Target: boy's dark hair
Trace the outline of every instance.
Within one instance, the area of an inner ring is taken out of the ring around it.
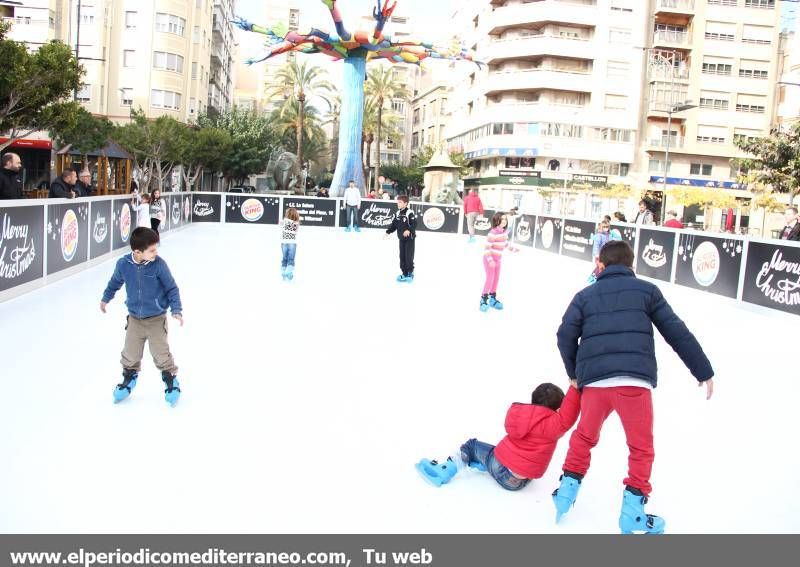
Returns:
[[[624,241],[610,241],[602,247],[600,252],[599,261],[606,267],[613,265],[622,265],[630,268],[633,266],[634,254],[630,245]]]
[[[398,202],[399,201],[401,201],[407,204],[408,202],[409,204],[409,197],[406,195],[401,195],[397,197]]]
[[[531,404],[543,406],[556,411],[560,408],[565,395],[562,389],[556,385],[551,383],[543,383],[536,388],[532,393]]]
[[[500,212],[496,212],[493,216],[491,222],[492,229],[497,227],[500,226],[505,215],[504,213]]]
[[[150,228],[142,227],[138,227],[131,233],[130,244],[132,250],[142,252],[146,250],[151,246],[160,242],[160,238],[158,233]]]

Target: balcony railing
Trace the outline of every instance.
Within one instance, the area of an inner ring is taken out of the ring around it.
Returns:
[[[663,65],[651,65],[649,69],[649,75],[651,79],[665,80],[678,79],[688,80],[690,77],[690,70],[688,65],[679,67],[674,67]]]
[[[689,45],[689,36],[687,32],[683,32],[666,30],[659,30],[654,33],[654,43],[658,45],[666,44]]]
[[[670,148],[674,148],[679,149],[684,147],[685,143],[685,138],[676,136],[668,137],[670,136],[663,136],[659,138],[651,138],[649,141],[649,146],[653,147],[662,148],[666,148],[668,144]]]
[[[676,11],[686,11],[690,12],[694,11],[695,5],[695,0],[658,0],[657,5],[657,9]]]

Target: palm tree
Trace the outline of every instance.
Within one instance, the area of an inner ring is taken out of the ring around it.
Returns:
[[[377,132],[380,131],[383,136],[389,138],[396,138],[400,136],[399,125],[401,117],[392,111],[390,111],[385,114],[380,111],[377,101],[371,97],[365,98],[362,142],[362,156],[364,157],[365,171],[366,169],[365,178],[369,177],[368,173],[372,167],[371,163],[372,155],[372,145],[377,138]]]
[[[330,143],[330,149],[332,164],[335,165],[337,160],[339,145],[338,140],[339,136],[340,118],[342,103],[341,94],[339,92],[328,100],[329,106],[329,118],[322,123],[323,125],[332,124],[332,137]],[[362,141],[362,156],[363,154],[363,139]]]
[[[375,175],[375,188],[378,189],[381,163],[381,143],[384,135],[382,131],[383,123],[383,111],[385,106],[398,99],[406,101],[410,99],[411,94],[402,81],[395,73],[393,68],[388,66],[377,66],[369,72],[365,89],[367,95],[375,101],[378,116],[376,132],[377,144]]]
[[[267,95],[271,100],[280,99],[285,100],[278,112],[283,114],[296,108],[296,143],[297,153],[300,164],[304,164],[303,147],[303,141],[304,131],[301,125],[305,124],[306,101],[311,97],[318,97],[327,100],[327,95],[335,90],[333,85],[324,78],[326,71],[320,67],[310,66],[305,62],[299,62],[297,57],[292,57],[287,62],[275,75],[272,80],[267,86]]]

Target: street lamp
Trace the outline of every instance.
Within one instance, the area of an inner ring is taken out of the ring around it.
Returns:
[[[672,103],[667,111],[668,115],[666,148],[665,149],[665,155],[664,174],[662,186],[662,191],[666,194],[667,177],[669,164],[671,137],[672,114],[692,109],[697,107],[697,105],[692,104],[688,101],[684,101],[682,104],[676,104]]]

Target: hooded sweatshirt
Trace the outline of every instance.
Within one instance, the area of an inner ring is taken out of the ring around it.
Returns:
[[[538,405],[515,403],[509,408],[505,422],[505,428],[508,435],[495,448],[494,454],[498,461],[519,477],[530,479],[537,479],[543,476],[551,461],[559,439],[570,430],[577,420],[580,409],[580,395],[575,388],[570,387],[558,411]]]

